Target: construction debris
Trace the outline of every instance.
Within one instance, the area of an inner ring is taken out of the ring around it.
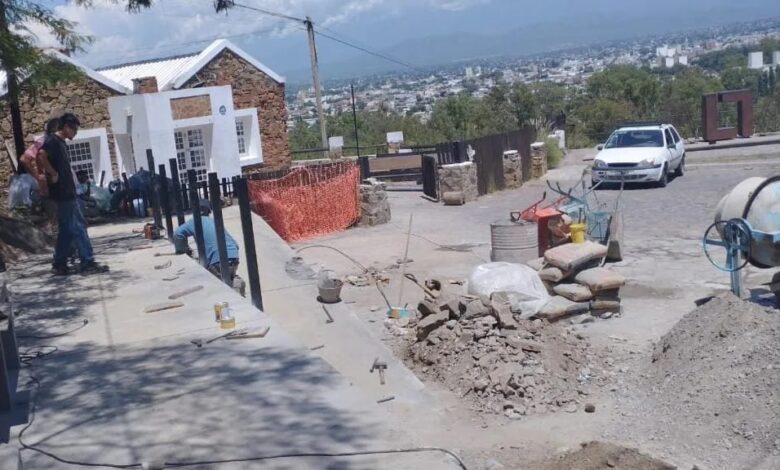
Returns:
[[[201,290],[203,289],[203,285],[196,285],[196,286],[179,291],[172,294],[168,297],[169,300],[173,300],[184,296]]]
[[[588,363],[586,352],[589,344],[580,336],[570,335],[562,326],[538,319],[524,320],[512,313],[508,296],[500,291],[487,298],[468,296],[455,296],[445,292],[440,299],[424,299],[418,306],[419,317],[410,320],[409,327],[415,334],[410,335],[409,357],[413,366],[423,374],[441,382],[461,396],[468,397],[477,411],[500,414],[517,420],[525,415],[579,406],[594,370]],[[586,378],[582,383],[577,380],[584,369]]]
[[[144,308],[144,313],[151,313],[170,309],[179,308],[185,305],[181,302],[164,302],[160,303],[151,305]]]

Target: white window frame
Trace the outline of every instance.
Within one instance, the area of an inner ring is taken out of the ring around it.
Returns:
[[[106,175],[104,181],[104,185],[108,183],[113,177],[108,142],[107,133],[105,128],[93,128],[89,129],[80,129],[77,134],[74,140],[66,142],[70,150],[70,145],[81,145],[85,143],[89,144],[91,157],[92,179],[95,184],[100,182],[101,171],[105,171]],[[71,160],[71,167],[75,173],[76,170],[73,166],[74,162]],[[83,165],[85,163],[81,162],[77,164]]]
[[[263,162],[262,141],[259,123],[257,108],[248,108],[244,109],[235,109],[234,114],[236,122],[242,121],[244,128],[245,153],[239,152],[239,159],[241,167],[259,164]],[[236,135],[237,141],[240,137]]]
[[[207,181],[208,176],[209,162],[207,139],[207,130],[203,125],[198,127],[180,128],[174,129],[174,141],[176,152],[176,156],[180,182],[184,184],[188,184],[188,177],[187,173],[190,168],[196,170],[196,175],[198,183]],[[196,155],[200,152],[200,158]],[[200,141],[198,145],[198,138]]]
[[[239,154],[239,156],[247,156],[249,153],[249,145],[250,136],[247,135],[247,128],[251,129],[251,121],[247,124],[247,119],[243,118],[237,117],[235,121],[236,121],[236,131]]]

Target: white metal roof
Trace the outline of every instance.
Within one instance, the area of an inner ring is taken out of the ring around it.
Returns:
[[[161,90],[169,89],[182,72],[190,67],[197,60],[199,53],[188,55],[140,62],[97,69],[98,73],[119,83],[130,90],[133,89],[133,79],[153,76],[157,79],[158,89]]]
[[[55,51],[46,51],[59,60],[71,63],[80,69],[91,78],[114,90],[124,94],[131,94],[133,89],[133,79],[149,77],[156,77],[159,91],[176,89],[182,86],[193,76],[224,50],[228,49],[241,58],[282,85],[285,79],[241,49],[225,39],[220,39],[213,42],[201,52],[173,57],[156,59],[133,63],[92,69],[72,58]],[[4,72],[0,71],[0,97],[6,93],[6,77]]]

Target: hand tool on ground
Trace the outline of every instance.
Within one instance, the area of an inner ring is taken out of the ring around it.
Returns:
[[[160,252],[154,254],[155,257],[168,256],[176,256],[179,254],[175,253],[158,253]]]
[[[324,345],[317,345],[319,346],[311,347],[310,350],[313,351],[314,351],[322,349],[326,346]]]
[[[327,317],[326,323],[333,323],[334,321],[333,317],[332,317],[327,308],[323,305],[322,304],[322,308],[325,313]]]
[[[247,339],[254,338],[264,338],[270,330],[270,325],[260,329],[253,332],[248,332],[244,334],[233,336],[228,336],[224,339],[229,340]]]
[[[380,404],[388,402],[393,400],[396,398],[393,396],[389,396],[376,401],[378,402],[376,403]]]
[[[212,338],[205,341],[201,339],[197,339],[191,340],[191,343],[195,345],[199,348],[205,344],[209,344],[215,341],[223,338],[227,338],[241,336],[248,334],[248,329],[244,328],[244,329],[235,330]]]
[[[173,261],[169,260],[168,261],[164,263],[159,265],[155,265],[154,268],[156,270],[160,270],[169,268],[172,264],[172,262]]]
[[[149,313],[166,310],[181,307],[185,305],[181,302],[164,302],[160,303],[151,305],[144,308],[144,313]]]
[[[412,227],[413,218],[413,214],[410,214],[409,218],[409,222],[407,234],[406,238],[405,249],[403,260],[405,261],[401,266],[401,271],[402,277],[400,285],[398,302],[397,305],[401,305],[403,296],[404,286],[403,277],[405,277],[405,274],[408,257],[409,246]]]
[[[404,277],[412,282],[422,289],[427,295],[434,299],[438,298],[439,294],[434,292],[423,284],[418,281],[414,274],[410,273],[405,273]]]
[[[374,370],[378,370],[378,373],[380,377],[380,384],[385,386],[385,371],[387,368],[387,363],[379,360],[378,356],[373,363],[369,373],[373,373]]]
[[[203,285],[199,285],[180,291],[176,292],[168,296],[169,300],[173,300],[184,296],[201,290],[203,289]]]

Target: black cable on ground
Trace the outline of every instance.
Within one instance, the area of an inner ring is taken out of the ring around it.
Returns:
[[[17,335],[16,338],[29,339],[50,339],[64,336],[70,334],[79,330],[85,327],[89,323],[89,319],[83,318],[81,325],[70,330],[60,333],[49,335]]]

